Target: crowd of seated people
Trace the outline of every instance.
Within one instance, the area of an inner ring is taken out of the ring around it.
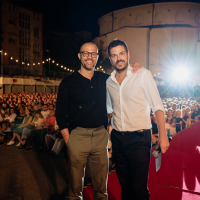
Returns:
[[[162,100],[165,110],[166,127],[168,135],[173,136],[184,129],[189,127],[194,124],[200,121],[200,103],[199,99],[189,98],[185,98],[177,97],[179,98],[172,97],[174,98],[162,98]],[[152,139],[153,143],[156,143],[158,139],[158,130],[156,121],[155,117],[152,112],[151,114],[152,128]]]
[[[40,152],[45,150],[46,148],[48,157],[58,155],[65,144],[56,121],[55,115],[56,105],[57,93],[13,93],[9,94],[0,94],[0,145],[5,144],[8,136],[12,138],[6,145],[14,145],[18,141],[16,145],[19,149],[25,149],[25,151],[30,151],[37,147]],[[173,136],[182,130],[189,127],[200,120],[200,99],[188,98],[175,97],[171,98],[162,98],[162,100],[165,110],[166,127],[168,134]],[[151,112],[152,130],[152,142],[156,143],[158,139],[158,131],[157,122],[155,116]],[[110,166],[112,166],[112,145],[109,140],[109,148]]]
[[[60,133],[59,132],[59,128],[56,122],[55,112],[56,106],[57,93],[13,93],[9,94],[1,94],[0,97],[0,145],[5,144],[8,137],[10,136],[13,138],[6,145],[14,145],[17,138],[18,142],[16,145],[19,149],[25,149],[25,151],[30,151],[37,146],[40,152],[47,148],[49,156],[58,155],[65,143]]]

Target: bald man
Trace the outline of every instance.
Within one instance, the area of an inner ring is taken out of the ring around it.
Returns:
[[[107,151],[108,135],[106,129],[107,129],[108,121],[106,106],[106,81],[109,76],[110,75],[94,70],[98,59],[98,49],[96,45],[92,43],[86,43],[81,46],[78,56],[81,62],[81,68],[73,73],[62,81],[59,87],[56,110],[56,119],[67,147],[68,151],[70,166],[69,191],[69,200],[78,200],[83,199],[82,194],[84,171],[86,164],[88,158],[89,161],[94,192],[94,200],[107,200],[107,189],[106,185],[107,181],[108,163]]]

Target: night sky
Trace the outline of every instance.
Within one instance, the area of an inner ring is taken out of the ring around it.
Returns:
[[[42,13],[44,16],[44,28],[47,27],[55,30],[62,31],[68,31],[73,32],[77,31],[84,30],[88,31],[92,33],[92,38],[99,36],[99,30],[98,19],[102,16],[112,11],[120,9],[137,5],[147,4],[151,3],[166,2],[166,1],[157,0],[159,1],[141,0],[136,1],[134,0],[64,0],[66,1],[53,0],[49,1],[45,0],[39,0],[41,1],[33,0],[19,1],[12,1],[14,3],[38,12]],[[200,3],[200,1],[191,1]],[[185,1],[188,2],[190,1]]]

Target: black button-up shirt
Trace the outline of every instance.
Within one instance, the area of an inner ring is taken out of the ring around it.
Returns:
[[[56,117],[58,125],[60,130],[68,128],[70,132],[76,127],[89,128],[95,128],[99,127],[103,125],[106,127],[108,123],[107,111],[106,106],[106,81],[109,75],[101,72],[95,71],[93,76],[91,80],[88,79],[83,76],[77,71],[76,71],[66,78],[60,83],[57,100],[56,111]]]

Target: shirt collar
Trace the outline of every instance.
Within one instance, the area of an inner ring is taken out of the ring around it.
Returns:
[[[132,68],[129,63],[127,71],[126,76],[130,76],[128,75],[132,74]],[[111,74],[111,79],[114,81],[116,81],[116,76],[115,78],[116,72],[116,70],[114,70]]]
[[[78,72],[80,68],[76,68],[74,72],[71,74],[74,74],[76,77],[81,78],[86,78],[83,76]],[[94,77],[98,77],[99,73],[98,71],[94,70],[94,74],[92,78]]]

